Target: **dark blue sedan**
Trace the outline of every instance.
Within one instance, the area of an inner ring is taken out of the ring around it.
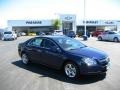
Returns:
[[[39,63],[40,64],[57,69],[63,69],[67,77],[68,76],[70,78],[74,78],[80,76],[80,74],[89,75],[97,74],[101,74],[106,73],[109,62],[110,61],[107,55],[107,54],[102,51],[100,51],[96,49],[89,47],[74,39],[70,38],[66,36],[39,36],[41,37],[37,37],[27,40],[26,42],[22,43],[19,44],[18,49],[19,55],[21,56],[23,64],[28,64],[31,62]]]

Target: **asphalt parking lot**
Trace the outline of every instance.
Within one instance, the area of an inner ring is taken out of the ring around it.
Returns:
[[[77,80],[71,80],[65,77],[64,74],[56,70],[52,69],[39,65],[35,64],[31,64],[27,66],[23,64],[22,63],[17,51],[17,49],[18,43],[22,42],[30,38],[32,38],[28,36],[22,36],[24,37],[19,37],[17,40],[13,41],[0,41],[0,90],[89,90],[120,90],[120,43],[109,42],[103,41],[97,41],[97,39],[95,38],[91,38],[86,41],[84,41],[80,38],[75,38],[82,42],[91,47],[92,47],[105,51],[109,56],[111,60],[111,63],[110,68],[107,73],[106,77],[98,76],[85,76]]]

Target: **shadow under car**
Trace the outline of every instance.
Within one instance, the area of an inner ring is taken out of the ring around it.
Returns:
[[[96,75],[81,75],[81,77],[76,79],[71,79],[65,76],[62,71],[53,69],[51,68],[46,67],[42,65],[31,63],[28,65],[24,65],[21,60],[18,60],[11,63],[16,66],[32,72],[35,73],[42,75],[38,77],[40,78],[45,77],[47,77],[52,78],[60,81],[74,84],[82,84],[80,85],[94,83],[101,80],[104,80],[106,76],[106,74]]]

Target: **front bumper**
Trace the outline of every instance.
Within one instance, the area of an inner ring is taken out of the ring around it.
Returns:
[[[14,40],[16,38],[4,38],[4,40]]]
[[[84,75],[93,75],[106,73],[110,66],[110,63],[108,62],[109,63],[103,66],[103,65],[89,66],[87,66],[87,65],[80,68],[80,73]]]

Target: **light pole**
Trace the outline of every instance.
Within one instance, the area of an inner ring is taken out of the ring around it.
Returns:
[[[87,40],[87,36],[86,27],[86,0],[84,0],[84,34],[83,39],[86,40]]]

